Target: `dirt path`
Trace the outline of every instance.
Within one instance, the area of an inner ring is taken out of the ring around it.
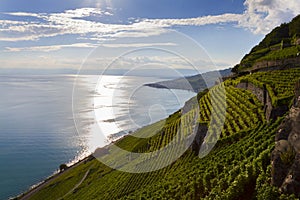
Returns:
[[[82,179],[79,181],[81,182],[79,182],[68,192],[62,197],[57,200],[59,200],[63,199],[63,198],[72,193],[80,186],[87,177],[90,171],[93,166],[91,166],[86,172]]]

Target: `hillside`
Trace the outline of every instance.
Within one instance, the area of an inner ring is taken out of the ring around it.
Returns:
[[[16,199],[50,200],[55,199],[172,199],[229,199],[252,200],[299,199],[299,167],[298,139],[292,138],[297,132],[299,114],[294,116],[294,110],[298,111],[300,91],[299,81],[300,75],[300,67],[289,63],[290,67],[280,66],[280,70],[272,67],[273,71],[265,71],[248,74],[229,78],[223,82],[201,92],[186,103],[184,107],[171,115],[166,119],[142,128],[104,148],[100,149],[83,161],[47,181],[40,187],[29,195],[24,194]],[[299,23],[299,16],[289,24],[283,25],[274,30],[240,62],[244,63],[246,59],[251,60],[249,56],[275,45],[287,36],[292,37],[299,31],[294,24]],[[237,71],[254,67],[251,65],[260,59],[264,59],[270,53],[255,57],[250,66],[240,65]],[[283,147],[277,142],[282,139],[286,140]],[[285,48],[280,48],[277,52],[283,52]],[[174,152],[180,155],[174,159]],[[111,168],[102,163],[108,164],[115,167]],[[123,150],[128,151],[120,151],[116,146]],[[299,47],[296,45],[288,48]],[[165,152],[158,150],[165,149]],[[290,58],[280,58],[284,60]]]
[[[211,87],[214,85],[217,78],[225,77],[231,75],[231,69],[226,69],[224,70],[214,71],[208,72],[201,74],[176,79],[168,81],[164,81],[155,83],[144,84],[147,86],[158,88],[177,89],[187,90],[191,90],[198,93],[199,92],[203,90]]]
[[[205,157],[201,159],[194,148],[190,148],[177,160],[165,168],[152,172],[138,174],[119,171],[107,167],[96,159],[84,162],[65,172],[57,178],[50,181],[39,191],[33,195],[30,199],[85,199],[136,199],[161,198],[170,199],[174,198],[187,199],[251,199],[255,197],[259,199],[277,199],[280,195],[279,190],[269,184],[271,179],[270,173],[271,167],[270,156],[275,144],[275,135],[282,120],[281,116],[275,120],[266,121],[263,102],[259,100],[257,96],[247,90],[236,88],[237,84],[245,80],[240,79],[228,80],[220,85],[214,86],[211,90],[203,92],[198,95],[198,100],[200,107],[200,115],[197,123],[204,124],[209,124],[212,119],[218,122],[222,117],[222,90],[224,86],[226,93],[226,120],[219,140],[213,150]],[[184,141],[178,137],[179,131],[190,136],[193,125],[193,118],[196,113],[196,106],[184,114],[179,111],[170,116],[166,121],[162,127],[158,124],[154,124],[141,129],[137,132],[118,141],[116,145],[131,152],[152,152],[165,146],[174,138],[178,141]],[[293,86],[300,74],[300,69],[293,69],[279,72],[290,87],[283,85],[278,81],[273,83],[273,77],[268,73],[254,74],[243,77],[253,81],[260,77],[259,83],[267,84],[272,83],[272,92],[276,95],[272,98],[279,99],[283,96],[290,97],[294,90]],[[214,133],[218,128],[213,125],[208,130],[209,137],[202,136],[201,140],[208,142],[214,139]],[[142,139],[133,136],[147,135],[150,131],[157,133],[149,138]],[[216,101],[215,108],[212,108],[212,96]],[[217,113],[216,117],[211,118],[212,109]],[[128,166],[134,163],[134,158],[127,161]],[[124,155],[120,154],[116,160],[124,159]],[[135,166],[138,172],[140,166]],[[155,155],[150,155],[149,160]],[[280,93],[284,89],[286,93]],[[74,188],[79,183],[79,187]]]
[[[263,68],[280,67],[296,67],[300,65],[299,59],[300,45],[300,15],[293,19],[290,23],[282,24],[281,26],[277,27],[268,34],[265,37],[259,44],[252,48],[252,50],[242,58],[241,62],[233,68],[232,72],[238,72],[258,70]],[[279,62],[283,60],[285,62]]]

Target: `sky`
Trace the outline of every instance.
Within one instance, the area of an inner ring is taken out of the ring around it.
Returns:
[[[77,70],[81,68],[90,69],[106,68],[113,65],[117,68],[129,68],[133,66],[152,66],[157,65],[170,66],[176,68],[188,68],[186,59],[201,69],[208,71],[212,65],[219,69],[231,67],[238,63],[244,55],[270,31],[281,23],[288,22],[300,13],[300,0],[294,0],[159,0],[48,0],[1,0],[0,9],[0,53],[1,69],[73,69]]]

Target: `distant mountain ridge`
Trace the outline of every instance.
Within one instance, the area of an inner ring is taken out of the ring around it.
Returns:
[[[212,71],[201,74],[176,79],[167,81],[163,81],[154,83],[149,83],[144,85],[147,86],[156,88],[177,89],[188,90],[193,91],[197,93],[213,86],[220,78],[225,77],[231,75],[231,68],[228,68],[230,69],[226,69],[217,71]]]

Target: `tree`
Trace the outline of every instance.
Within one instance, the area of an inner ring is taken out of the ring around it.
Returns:
[[[69,167],[65,164],[61,164],[59,167],[60,171],[61,172],[67,169]]]

